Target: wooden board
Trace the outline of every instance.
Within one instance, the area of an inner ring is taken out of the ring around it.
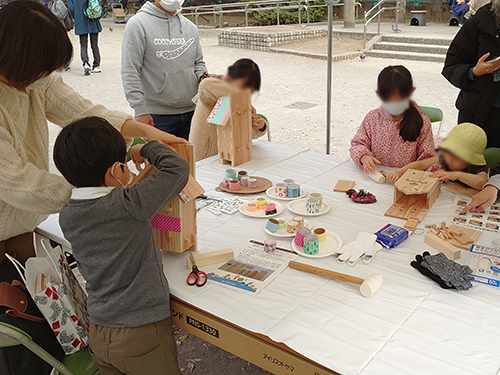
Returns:
[[[451,225],[449,228],[450,230],[462,233],[462,236],[469,238],[474,242],[472,243],[476,243],[479,238],[482,234],[484,232],[477,230],[463,227],[455,225]],[[453,245],[460,248],[465,250],[469,250],[471,246],[471,244],[467,245],[465,245],[454,239],[447,241],[449,242]]]
[[[338,180],[337,184],[335,185],[334,190],[336,192],[346,192],[354,187],[355,183],[354,181],[344,180]]]
[[[462,195],[464,196],[471,197],[476,194],[480,192],[481,191],[470,187],[463,186],[462,184],[458,183],[451,183],[447,184],[443,184],[441,189],[452,193],[458,195]]]
[[[428,209],[426,209],[427,199],[427,194],[411,195],[405,195],[401,193],[401,195],[393,205],[386,211],[385,216],[393,217],[405,220],[407,220],[411,218],[415,218],[422,222],[428,212]]]
[[[439,179],[431,177],[431,173],[412,169],[408,169],[397,181],[395,184],[395,188],[407,195],[430,193],[437,184],[440,184]]]
[[[222,264],[226,262],[234,259],[234,251],[230,248],[226,248],[228,249],[224,249],[207,253],[199,254],[193,254],[194,259],[195,257],[195,262],[199,269],[200,268],[216,264]],[[186,259],[187,268],[192,269],[192,263],[191,258],[189,255]]]
[[[256,188],[249,188],[246,186],[241,186],[239,190],[230,190],[229,187],[224,187],[222,181],[219,185],[219,188],[223,191],[230,193],[239,194],[252,194],[259,193],[265,191],[272,186],[272,182],[269,180],[265,178],[253,176],[249,177],[257,179],[257,184]]]
[[[455,260],[460,258],[461,249],[457,247],[437,236],[429,232],[424,236],[424,242],[436,250],[443,253],[450,259]]]

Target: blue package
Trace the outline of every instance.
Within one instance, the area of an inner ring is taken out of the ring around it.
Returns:
[[[390,224],[388,224],[374,234],[377,236],[377,242],[383,246],[387,248],[393,248],[397,246],[402,242],[408,238],[409,233],[406,229]]]

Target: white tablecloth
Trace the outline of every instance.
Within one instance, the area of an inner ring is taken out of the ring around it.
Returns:
[[[299,261],[364,278],[377,271],[385,281],[379,291],[370,298],[361,297],[357,286],[291,269],[287,269],[258,295],[251,295],[209,283],[203,288],[188,287],[186,281],[185,254],[165,254],[164,267],[173,295],[215,315],[248,330],[266,335],[278,342],[282,342],[303,355],[342,374],[454,374],[498,374],[500,367],[500,323],[500,289],[476,283],[471,290],[463,292],[444,290],[408,265],[415,255],[429,248],[423,241],[423,235],[414,235],[396,248],[380,251],[370,265],[359,264],[353,267],[338,264],[333,258],[313,259],[300,257]],[[320,192],[333,209],[328,214],[310,219],[314,227],[321,226],[340,235],[345,243],[352,242],[360,231],[374,232],[389,223],[403,226],[403,220],[385,217],[384,213],[392,203],[393,187],[391,183],[380,185],[375,183],[349,160],[273,143],[258,142],[254,146],[254,160],[237,168],[247,170],[250,174],[268,178],[275,183],[291,177],[309,192]],[[216,215],[202,209],[198,214],[198,236],[200,253],[231,247],[236,251],[252,239],[261,241],[269,237],[264,231],[265,220],[250,218],[237,213],[233,215]],[[197,178],[210,196],[228,196],[214,191],[227,166],[219,165],[215,157],[197,163]],[[379,201],[375,204],[359,205],[352,203],[345,194],[332,191],[338,179],[354,180],[356,189],[364,188],[374,193]],[[444,190],[422,224],[437,223],[447,219],[454,196]],[[39,227],[59,238],[55,216]],[[485,232],[477,243],[489,245],[496,236]],[[290,248],[290,241],[278,241],[278,246]],[[293,216],[286,208],[283,216]]]

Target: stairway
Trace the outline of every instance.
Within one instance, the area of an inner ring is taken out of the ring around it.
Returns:
[[[372,49],[365,52],[368,56],[384,58],[439,62],[444,62],[447,50],[453,38],[442,37],[395,35],[382,35],[380,40],[375,43]]]

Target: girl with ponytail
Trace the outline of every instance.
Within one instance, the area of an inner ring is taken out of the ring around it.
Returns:
[[[412,162],[429,158],[435,155],[435,151],[431,123],[429,119],[411,98],[415,89],[411,73],[403,66],[388,66],[382,70],[378,77],[377,94],[382,102],[382,106],[368,113],[362,123],[351,143],[350,154],[353,161],[367,173],[377,169],[376,164],[400,168]]]

